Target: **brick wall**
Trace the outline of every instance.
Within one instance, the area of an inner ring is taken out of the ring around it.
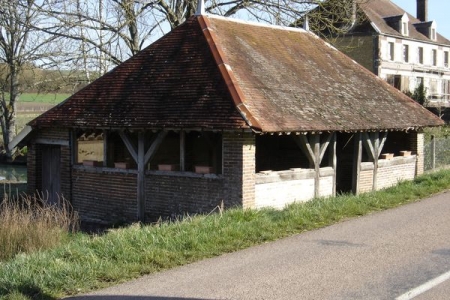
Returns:
[[[379,166],[377,174],[377,190],[396,185],[399,181],[406,180],[411,180],[415,178],[416,164],[416,156],[414,155],[409,157],[395,157],[390,160],[379,160]],[[373,183],[373,172],[374,164],[371,162],[363,162],[361,166],[361,172],[359,188],[360,192],[367,192],[372,191]]]
[[[180,172],[175,176],[162,173],[158,171],[149,171],[146,177],[146,214],[150,221],[162,216],[166,217],[189,213],[208,213],[223,202],[225,208],[236,206],[241,207],[254,207],[255,137],[250,133],[223,133],[223,165],[222,174],[216,175],[202,175],[188,172],[184,173]],[[124,221],[134,221],[137,217],[137,176],[135,170],[113,171],[107,168],[96,168],[71,165],[71,150],[69,146],[70,137],[69,130],[59,129],[44,129],[38,131],[29,144],[28,169],[29,179],[28,192],[33,193],[41,188],[42,182],[41,176],[42,162],[40,148],[42,144],[36,143],[36,139],[41,139],[40,143],[60,141],[65,145],[61,145],[61,189],[64,196],[69,199],[84,221],[112,223]]]
[[[420,175],[424,173],[424,133],[412,132],[409,135],[410,145],[410,149],[415,153],[417,157],[416,162],[416,175]]]
[[[255,139],[252,133],[223,133],[223,171],[221,175],[210,174],[206,175],[178,172],[163,172],[153,171],[148,173],[146,177],[146,217],[151,221],[163,217],[173,217],[186,214],[207,213],[223,203],[225,208],[237,206],[245,208],[254,206],[255,190],[254,184],[255,180]]]
[[[99,223],[116,223],[124,221],[135,221],[137,217],[137,174],[130,172],[111,172],[106,169],[85,167],[80,166],[73,169],[73,180],[72,203],[73,207],[79,214],[83,221]]]
[[[304,202],[314,198],[314,181],[315,171],[312,169],[298,169],[294,170],[273,172],[267,174],[259,173],[256,175],[255,196],[255,208],[270,207],[281,209],[288,204],[295,202]],[[331,196],[333,187],[333,171],[331,167],[326,167],[320,169],[320,180],[319,193],[321,197]]]
[[[190,176],[185,173],[175,172],[172,175],[150,174],[146,176],[146,219],[149,221],[156,221],[160,217],[165,218],[169,217],[173,218],[182,215],[188,214],[205,213],[209,212],[226,200],[224,196],[225,182],[224,178],[216,175],[209,175],[191,174]],[[179,176],[174,175],[179,173]]]
[[[226,188],[225,193],[225,207],[240,206],[245,208],[254,207],[255,190],[255,138],[253,134],[249,133],[224,133],[223,138],[223,159],[224,169],[223,167],[224,184]]]

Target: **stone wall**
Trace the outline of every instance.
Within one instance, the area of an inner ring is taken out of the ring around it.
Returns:
[[[314,183],[315,171],[312,169],[293,169],[292,170],[264,173],[260,173],[256,174],[255,196],[255,208],[271,207],[281,209],[288,204],[295,202],[304,202],[314,198]],[[320,168],[320,177],[319,192],[321,197],[331,196],[333,192],[333,169],[330,167]]]
[[[399,181],[406,180],[410,180],[414,179],[416,170],[416,155],[411,155],[413,156],[405,157],[399,156],[389,160],[383,159],[379,160],[379,165],[377,175],[377,190],[396,185]],[[368,192],[372,191],[373,183],[373,174],[374,166],[373,162],[363,162],[361,166],[361,171],[359,189],[360,192]]]

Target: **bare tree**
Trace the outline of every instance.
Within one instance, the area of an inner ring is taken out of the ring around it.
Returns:
[[[68,53],[65,58],[69,69],[84,70],[87,82],[104,73],[124,61],[161,36],[184,22],[195,13],[198,0],[42,0],[34,2],[34,9],[40,13],[46,15],[47,24],[36,28],[46,33],[65,38],[72,41],[67,43],[66,49]],[[310,18],[313,31],[318,32],[331,28],[335,31],[348,29],[354,20],[355,8],[352,0],[207,0],[205,7],[208,13],[230,17],[235,16],[241,18],[265,23],[289,26],[300,26],[306,13],[312,12]],[[362,2],[371,0],[354,0]]]
[[[181,24],[196,12],[197,0],[101,0],[97,1],[89,0],[43,0],[35,7],[40,12],[46,14],[48,19],[52,21],[45,27],[39,28],[45,32],[71,39],[79,45],[73,52],[74,56],[70,58],[79,65],[88,66],[100,74],[134,55],[144,47],[162,35]],[[271,24],[291,25],[307,12],[321,4],[322,0],[212,0],[206,2],[206,9],[208,13],[225,16],[231,16],[236,15],[243,18]]]
[[[38,29],[44,32],[71,40],[72,55],[65,58],[76,66],[82,66],[86,69],[101,74],[139,52],[143,47],[151,42],[151,37],[161,35],[161,19],[151,8],[153,4],[145,1],[125,0],[65,0],[61,1],[49,0],[44,0],[35,5],[34,9],[47,16],[48,23]],[[154,34],[155,30],[159,33]]]
[[[49,51],[51,47],[53,50],[56,45],[56,36],[44,35],[36,29],[43,20],[35,10],[31,9],[35,0],[0,0],[0,62],[1,66],[0,71],[0,122],[3,140],[3,145],[8,159],[12,159],[14,153],[8,149],[8,145],[12,141],[16,134],[16,110],[17,102],[21,93],[29,82],[25,80],[31,78],[33,73],[38,71],[34,64],[44,61],[46,57],[57,54],[53,51]]]

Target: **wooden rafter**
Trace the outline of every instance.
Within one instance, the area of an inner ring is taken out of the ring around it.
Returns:
[[[130,154],[136,163],[138,163],[138,156],[137,152],[135,148],[132,144],[126,133],[123,131],[119,131],[119,135],[124,143]]]

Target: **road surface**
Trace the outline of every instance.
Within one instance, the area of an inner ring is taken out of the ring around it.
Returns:
[[[322,229],[305,233],[189,265],[156,274],[143,277],[137,280],[82,296],[71,298],[80,300],[127,299],[155,300],[238,299],[413,299],[450,299],[450,280],[445,279],[445,274],[450,272],[450,193],[444,193],[416,203],[350,220]],[[444,274],[444,281],[438,284],[431,284]],[[418,294],[412,293],[420,287],[424,290]]]

